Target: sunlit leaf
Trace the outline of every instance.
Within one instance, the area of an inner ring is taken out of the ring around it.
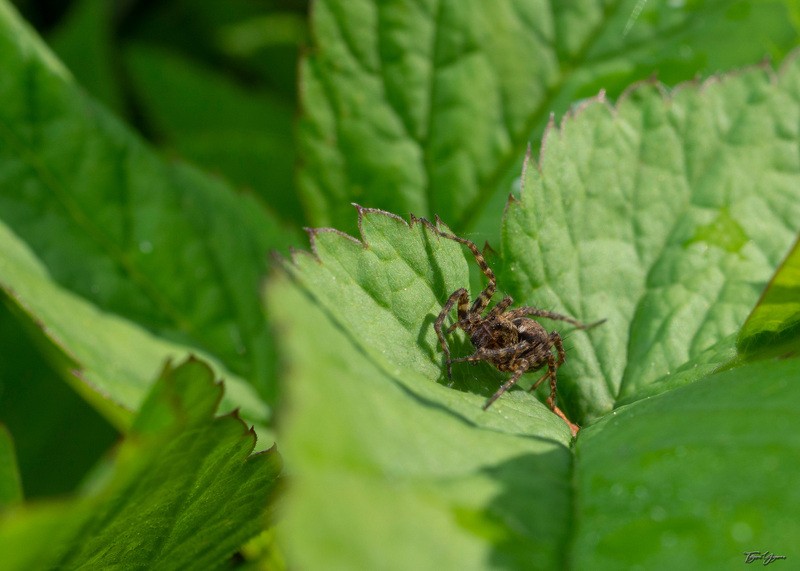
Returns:
[[[314,45],[301,67],[303,118],[300,129],[301,187],[313,223],[353,231],[354,225],[347,205],[352,201],[398,213],[445,217],[457,232],[476,229],[496,243],[498,213],[517,175],[528,141],[538,141],[552,112],[563,114],[575,100],[603,91],[615,98],[634,81],[657,75],[665,82],[674,83],[759,61],[768,55],[780,60],[798,41],[794,2],[751,0],[717,0],[710,2],[605,1],[595,0],[535,2],[528,0],[477,1],[321,0],[315,3],[310,17]]]
[[[569,338],[575,352],[561,375],[563,392],[578,418],[594,417],[609,411],[618,399],[625,399],[670,374],[738,331],[800,229],[800,161],[795,151],[798,141],[800,62],[792,57],[776,76],[769,68],[755,68],[698,86],[688,84],[667,95],[656,85],[643,85],[630,92],[613,107],[600,101],[585,104],[573,117],[548,131],[540,164],[527,167],[522,195],[508,206],[504,230],[505,284],[518,301],[574,315],[586,321],[608,319],[592,336],[576,335]]]
[[[518,302],[566,313],[586,322],[606,318],[606,323],[586,332],[556,325],[567,341],[567,364],[559,370],[561,403],[585,425],[571,450],[565,425],[529,394],[514,389],[483,413],[481,403],[506,376],[486,366],[457,365],[453,382],[447,380],[432,323],[451,292],[469,284],[465,262],[474,266],[472,255],[418,223],[369,209],[359,209],[359,240],[325,228],[311,232],[312,255],[297,253],[268,289],[268,307],[278,322],[286,358],[287,413],[282,434],[287,459],[298,478],[289,494],[284,542],[292,563],[309,568],[330,561],[362,567],[416,568],[650,568],[677,569],[741,563],[742,552],[758,548],[787,553],[797,531],[789,522],[800,506],[797,494],[784,495],[784,485],[796,486],[800,451],[795,408],[798,359],[748,363],[736,354],[736,335],[800,228],[800,132],[800,63],[792,59],[778,74],[760,67],[667,94],[654,84],[640,85],[613,107],[603,100],[591,101],[548,133],[540,164],[528,163],[523,191],[507,208],[499,280]],[[762,450],[769,469],[741,465]],[[472,351],[464,340],[454,343],[459,356]]]

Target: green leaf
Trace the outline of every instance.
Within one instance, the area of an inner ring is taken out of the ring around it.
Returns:
[[[800,496],[793,492],[784,500],[786,484],[796,487],[800,443],[795,436],[798,359],[749,362],[736,355],[736,334],[800,228],[800,163],[796,149],[800,140],[800,60],[792,57],[777,75],[762,66],[667,94],[654,83],[636,86],[613,108],[602,99],[588,102],[547,134],[540,165],[528,164],[522,193],[507,205],[499,282],[522,304],[564,312],[586,322],[607,317],[608,322],[588,331],[563,331],[568,361],[559,371],[561,403],[585,424],[571,450],[566,425],[525,391],[509,391],[484,413],[480,406],[505,377],[485,365],[456,364],[453,385],[448,386],[433,323],[448,295],[469,281],[461,247],[424,227],[375,210],[359,208],[360,241],[329,229],[311,231],[312,255],[296,254],[268,287],[268,308],[278,323],[287,360],[287,412],[281,435],[296,482],[289,493],[284,541],[290,564],[313,569],[328,561],[341,566],[407,568],[701,568],[734,564],[745,550],[791,551],[797,526],[787,523],[800,508]],[[454,355],[472,351],[463,337],[454,343]],[[763,452],[767,470],[745,462]]]
[[[395,212],[445,216],[455,231],[478,229],[495,235],[499,210],[516,177],[528,140],[538,140],[552,112],[563,113],[576,99],[604,91],[615,97],[631,83],[659,73],[664,81],[675,82],[758,61],[768,54],[779,60],[798,40],[794,3],[781,1],[649,2],[639,0],[560,2],[534,2],[522,0],[444,2],[432,0],[410,4],[402,0],[319,0],[311,13],[314,47],[301,65],[302,120],[299,135],[302,164],[299,181],[309,216],[314,223],[354,231],[347,204],[353,201]]]
[[[293,477],[284,530],[290,561],[305,568],[339,567],[397,569],[422,568],[483,568],[487,559],[518,568],[528,560],[545,569],[557,565],[568,530],[570,456],[567,446],[571,435],[565,424],[531,396],[517,392],[506,395],[487,414],[480,409],[486,397],[444,387],[440,351],[431,323],[444,294],[467,280],[467,270],[457,244],[437,237],[418,223],[408,227],[402,220],[381,212],[361,210],[362,243],[335,231],[315,231],[312,241],[317,258],[299,252],[286,267],[289,275],[275,275],[268,288],[268,306],[278,322],[290,373],[287,384],[290,415],[282,425],[282,450],[291,460]],[[545,519],[526,509],[521,497],[541,505],[550,515]],[[485,394],[498,386],[481,380]],[[478,376],[466,366],[455,374]]]
[[[467,280],[467,267],[456,243],[443,239],[416,220],[410,226],[401,219],[382,211],[359,208],[359,224],[362,236],[361,242],[335,230],[323,229],[311,232],[313,256],[300,252],[293,257],[293,264],[287,267],[296,283],[313,295],[314,299],[347,334],[360,351],[395,376],[401,371],[411,372],[416,379],[408,383],[409,390],[425,390],[449,399],[448,406],[456,407],[476,422],[496,422],[488,416],[474,410],[475,403],[483,403],[485,399],[466,391],[475,390],[489,396],[494,392],[496,380],[504,376],[479,364],[477,373],[470,366],[454,371],[453,382],[459,393],[438,385],[430,385],[430,380],[435,379],[450,385],[443,372],[441,350],[433,328],[433,320],[441,307],[443,292],[451,292]],[[281,303],[279,322],[285,322],[292,309],[292,304]],[[521,417],[511,414],[512,421],[527,427],[529,413],[525,411]],[[557,421],[558,431],[549,437],[563,436],[563,426]],[[454,347],[464,346],[465,340],[456,338]],[[524,402],[537,402],[530,398],[524,398]],[[298,320],[305,325],[312,321]],[[402,374],[396,380],[403,382]],[[543,417],[537,412],[535,418]]]
[[[251,86],[255,84],[267,86],[272,93],[292,104],[296,98],[297,62],[300,48],[306,35],[307,0],[285,2],[241,0],[173,0],[149,5],[141,17],[134,13],[127,20],[134,32],[137,42],[141,41],[187,54],[199,55],[205,61],[229,76],[238,77]]]
[[[248,90],[232,81],[221,73],[216,73],[172,52],[142,44],[133,44],[126,49],[125,59],[142,111],[154,129],[184,156],[211,170],[218,170],[240,187],[249,189],[265,199],[284,220],[288,219],[298,227],[302,225],[302,213],[293,182],[294,151],[292,117],[293,107],[264,90]]]
[[[248,18],[242,18],[241,21],[231,23],[219,29],[219,42],[222,49],[231,55],[242,57],[252,57],[263,51],[279,46],[299,46],[307,40],[307,25],[303,15],[289,11],[269,11],[265,11]]]
[[[271,504],[281,464],[276,450],[252,455],[256,436],[234,415],[213,417],[223,389],[207,366],[193,359],[177,367],[167,366],[143,406],[130,434],[118,450],[115,460],[89,493],[57,503],[27,505],[5,512],[0,520],[0,547],[4,569],[146,567],[152,569],[220,568],[242,543],[260,532]]]
[[[588,322],[605,317],[608,321],[593,334],[569,337],[575,351],[559,379],[576,418],[593,418],[610,410],[618,399],[627,399],[715,346],[720,340],[738,331],[800,227],[800,165],[792,150],[797,138],[794,117],[800,115],[797,96],[800,79],[800,61],[792,57],[776,77],[769,69],[756,68],[704,84],[702,89],[686,85],[667,96],[656,85],[640,85],[612,108],[601,102],[589,103],[559,129],[548,130],[540,168],[528,167],[521,198],[509,205],[504,229],[505,285],[518,302],[566,313]]]
[[[13,441],[11,435],[5,426],[0,424],[0,514],[5,509],[17,503],[22,501],[23,495],[20,478]]]
[[[135,323],[100,309],[79,296],[58,285],[30,250],[0,221],[0,288],[5,291],[13,310],[29,327],[31,335],[48,350],[53,361],[75,389],[120,427],[127,428],[133,413],[138,409],[149,389],[151,381],[165,361],[171,358],[184,358],[190,352],[187,347],[158,338]],[[225,404],[226,411],[240,406],[245,417],[253,422],[265,423],[269,411],[250,386],[217,363],[214,369],[228,381],[228,397]]]
[[[618,409],[582,431],[575,452],[575,504],[577,509],[568,567],[576,569],[680,569],[735,568],[744,562],[743,552],[767,550],[792,560],[797,557],[796,538],[800,530],[796,515],[800,510],[800,443],[796,404],[800,398],[800,360],[796,359],[753,363],[697,381],[691,385]]]
[[[266,270],[268,250],[286,246],[292,237],[250,197],[236,195],[229,187],[184,165],[165,163],[72,83],[67,73],[4,3],[0,3],[0,161],[0,219],[42,262],[52,280],[103,311],[126,318],[163,340],[211,354],[269,398],[274,398],[274,350],[259,300],[260,279]],[[162,363],[150,362],[150,375],[136,379],[144,387]],[[86,333],[80,323],[72,321],[73,334]],[[12,286],[7,275],[0,276],[7,293]],[[102,363],[78,363],[88,367],[103,367]],[[24,289],[14,289],[17,295],[29,297]],[[105,336],[103,330],[92,330],[92,335]],[[109,394],[118,401],[130,396]]]
[[[770,348],[778,348],[785,353],[791,351],[796,355],[800,336],[800,240],[798,240],[765,290],[758,304],[748,318],[739,335],[738,344],[740,352],[752,354],[759,349]]]

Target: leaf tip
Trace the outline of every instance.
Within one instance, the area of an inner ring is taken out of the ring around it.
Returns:
[[[320,235],[324,233],[334,233],[342,236],[354,241],[359,242],[355,238],[345,233],[333,228],[324,227],[320,228],[304,227],[303,229],[308,235],[311,253],[317,261],[321,262],[322,260],[319,251],[317,242]]]
[[[410,225],[401,217],[393,213],[376,208],[364,207],[355,203],[350,203],[357,209],[358,215],[358,225],[361,241],[365,247],[369,247],[369,246],[364,227],[364,222],[368,216],[373,215],[383,216],[394,221],[398,222],[407,227]]]

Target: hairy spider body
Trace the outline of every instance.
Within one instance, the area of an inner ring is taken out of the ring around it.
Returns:
[[[504,298],[484,314],[496,290],[496,277],[475,244],[469,240],[441,231],[438,227],[431,224],[433,231],[440,236],[457,242],[469,248],[487,279],[487,285],[470,306],[468,291],[462,287],[450,295],[434,323],[434,327],[446,359],[447,375],[451,376],[452,363],[465,362],[487,361],[501,371],[512,373],[511,377],[489,398],[483,406],[484,411],[504,393],[517,383],[523,373],[547,367],[547,371],[529,390],[534,391],[540,384],[549,379],[550,389],[547,404],[551,410],[565,420],[575,435],[578,429],[556,406],[557,384],[557,370],[565,361],[566,356],[561,337],[557,332],[549,332],[530,316],[565,321],[580,329],[585,329],[601,324],[604,320],[587,325],[567,316],[532,307],[522,307],[509,310],[513,302],[511,297]],[[472,355],[453,359],[444,334],[451,333],[458,328],[464,330],[476,350]],[[457,320],[444,332],[442,324],[455,305],[457,309]]]

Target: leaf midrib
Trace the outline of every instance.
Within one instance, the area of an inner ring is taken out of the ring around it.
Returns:
[[[618,0],[613,4],[607,6],[596,28],[589,33],[568,67],[561,62],[556,80],[544,90],[544,96],[538,105],[532,110],[524,124],[524,128],[519,130],[520,136],[515,137],[510,133],[512,142],[506,155],[498,160],[496,168],[486,179],[484,183],[478,185],[478,192],[475,198],[465,209],[463,215],[453,226],[460,232],[466,232],[473,226],[494,194],[496,188],[519,159],[519,149],[525,148],[530,136],[543,121],[557,97],[576,69],[580,68],[587,60],[588,53],[602,35],[609,17],[617,11],[624,1]],[[553,50],[557,55],[558,38],[554,37]]]

